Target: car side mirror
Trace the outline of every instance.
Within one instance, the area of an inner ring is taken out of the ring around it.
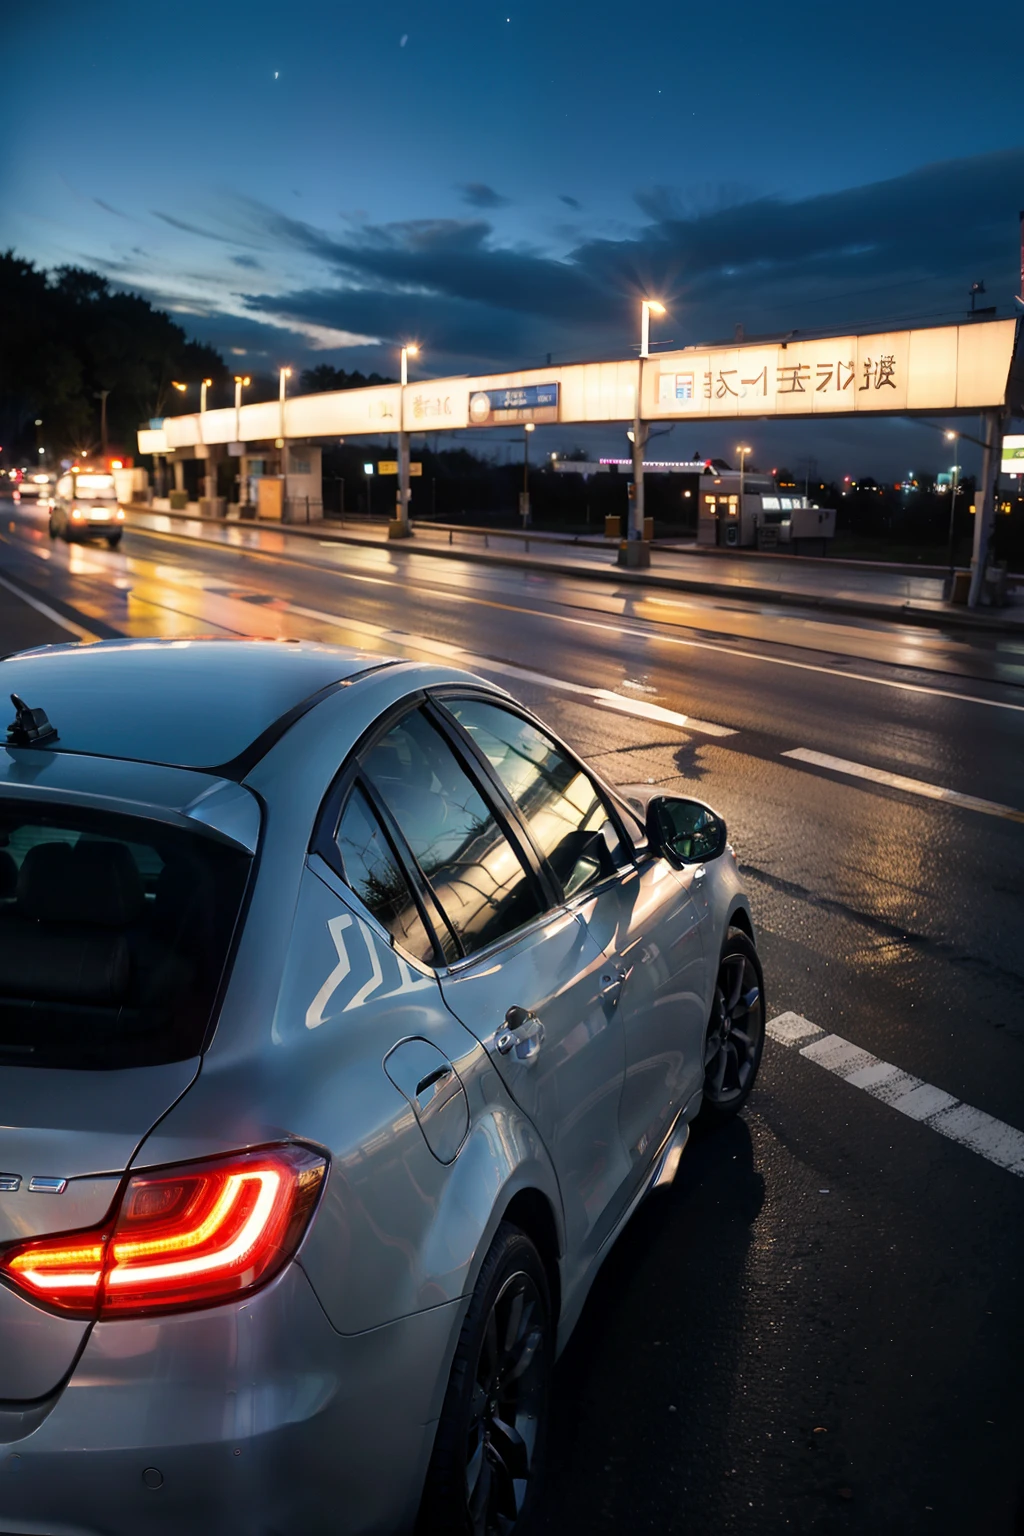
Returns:
[[[647,807],[646,826],[648,841],[653,850],[663,854],[676,864],[703,862],[716,858],[726,849],[727,831],[724,820],[701,802],[668,796],[657,796],[650,800]]]

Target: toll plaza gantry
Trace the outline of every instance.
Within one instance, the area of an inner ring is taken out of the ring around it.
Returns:
[[[979,601],[995,503],[1001,439],[1007,418],[1024,413],[1024,361],[1019,343],[1022,321],[997,319],[938,327],[721,346],[691,347],[625,360],[582,363],[487,375],[453,377],[291,397],[161,419],[138,431],[139,453],[207,460],[206,497],[216,497],[215,460],[225,452],[239,459],[260,450],[285,452],[295,445],[329,439],[397,434],[399,447],[396,515],[389,528],[393,537],[409,536],[409,434],[477,430],[513,424],[630,424],[634,458],[628,534],[619,551],[620,564],[642,567],[650,560],[644,536],[643,459],[648,423],[821,419],[848,417],[981,415],[983,460],[977,496],[970,605]]]

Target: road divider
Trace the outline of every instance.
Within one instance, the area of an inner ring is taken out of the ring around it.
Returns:
[[[777,1043],[796,1052],[810,1062],[890,1107],[1019,1177],[1024,1177],[1024,1132],[961,1101],[954,1096],[877,1057],[840,1036],[828,1032],[792,1011],[778,1015],[765,1026],[768,1036]]]
[[[946,803],[985,814],[1024,823],[1024,812],[1005,805],[885,770],[854,762],[805,748],[796,748],[781,753],[782,757],[844,775],[883,785],[910,794]]]

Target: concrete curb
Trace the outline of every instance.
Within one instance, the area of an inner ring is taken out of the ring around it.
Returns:
[[[386,542],[357,534],[345,534],[285,525],[270,528],[257,522],[204,518],[189,513],[157,511],[145,506],[128,505],[127,512],[180,519],[215,526],[278,532],[291,536],[397,553],[467,561],[492,566],[548,573],[605,584],[639,586],[711,596],[735,602],[762,603],[934,628],[1024,635],[1024,626],[988,613],[940,611],[915,607],[910,601],[900,606],[837,596],[800,593],[768,587],[739,586],[724,582],[661,573],[653,569],[633,571],[615,566],[581,570],[577,565],[553,559],[450,546],[433,546],[411,540]],[[157,530],[135,527],[136,532],[208,544],[219,549],[232,548],[220,541],[187,534],[162,534]],[[260,551],[270,558],[283,558],[272,552]],[[319,564],[323,562],[300,561],[304,564]]]

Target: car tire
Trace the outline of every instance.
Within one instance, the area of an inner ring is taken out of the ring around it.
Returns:
[[[703,1103],[697,1119],[702,1126],[713,1126],[734,1117],[746,1102],[753,1089],[763,1052],[766,1020],[763,971],[755,945],[743,930],[730,926],[721,951],[711,1014],[705,1038]]]
[[[547,1274],[536,1247],[518,1227],[503,1221],[485,1259],[459,1336],[422,1498],[417,1536],[486,1536],[499,1531],[508,1536],[520,1529],[535,1501],[542,1466],[549,1386],[554,1357],[554,1325]]]
[[[116,534],[107,536],[106,541],[111,550],[116,550],[120,545],[122,536],[120,532]]]
[[[56,529],[51,519],[48,525],[48,535],[51,540],[55,540],[58,537]]]

